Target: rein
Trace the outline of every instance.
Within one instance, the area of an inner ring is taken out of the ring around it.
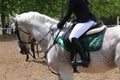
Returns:
[[[17,37],[18,39],[18,44],[21,45],[27,45],[31,44],[31,42],[27,42],[27,43],[22,41],[20,37],[19,31],[21,31],[26,34],[29,35],[31,34],[27,32],[26,32],[22,29],[18,27],[18,24],[16,20],[15,24],[16,28],[15,27]],[[27,54],[29,53],[27,49],[27,52],[26,50]],[[34,58],[32,55],[32,54],[30,54],[32,58],[33,57]],[[38,48],[37,51],[38,53]],[[28,50],[28,47],[27,48]]]
[[[44,38],[52,31],[50,30],[38,41],[37,45],[38,44],[43,40],[44,40]]]
[[[47,62],[48,63],[48,61],[46,57],[50,49],[55,45],[56,41],[55,41],[57,37],[61,31],[61,29],[60,29],[55,38],[52,45],[50,45],[50,46],[44,53],[46,54],[41,58],[45,58]],[[50,33],[52,36],[52,32],[50,32],[54,30],[51,30],[52,24],[50,27],[50,30],[43,36],[41,40],[38,40],[40,41],[36,44],[38,44],[43,40],[44,40],[45,37]],[[53,71],[49,66],[47,63],[47,65],[48,69],[54,74],[60,76],[60,74]]]
[[[28,35],[30,35],[30,33],[26,32],[20,28],[18,26],[17,20],[15,23],[16,29],[16,33],[20,44],[24,44],[28,45],[32,43],[30,42],[27,43],[22,41],[20,37],[19,30]],[[45,54],[43,58],[46,58],[47,62],[48,61],[46,57],[46,56],[49,51],[55,44],[56,43],[55,40],[61,31],[61,28],[54,40],[52,45],[45,51]],[[39,43],[35,43],[38,44],[45,39],[45,38],[50,32],[51,36],[52,34],[51,30],[52,32],[51,28],[52,26],[51,24],[50,29],[38,42]],[[55,72],[50,68],[48,64],[47,65],[49,70],[54,74],[59,76],[61,75]]]
[[[57,35],[54,40],[52,45],[45,51],[45,54],[43,58],[45,57],[47,61],[48,64],[48,61],[46,57],[47,54],[51,48],[55,45],[56,41],[55,41],[57,37],[61,31],[61,28],[58,33],[57,34]],[[60,76],[60,74],[53,71],[49,66],[50,65],[47,65],[49,70],[54,74],[58,76]],[[52,31],[51,29],[50,31]]]

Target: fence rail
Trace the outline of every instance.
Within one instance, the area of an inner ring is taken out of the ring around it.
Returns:
[[[13,28],[4,28],[0,27],[0,35],[2,35],[2,32],[5,31],[5,34],[13,34]]]
[[[14,28],[0,28],[0,30],[9,30]]]
[[[105,25],[108,27],[113,27],[118,25]]]
[[[117,16],[117,25],[120,25],[120,16]]]

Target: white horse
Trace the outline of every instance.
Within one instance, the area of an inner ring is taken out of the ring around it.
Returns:
[[[70,57],[70,53],[62,48],[59,44],[55,44],[55,45],[51,47],[52,44],[56,35],[57,35],[57,32],[54,34],[49,33],[51,25],[59,23],[58,22],[58,21],[47,16],[36,12],[27,12],[29,13],[24,13],[19,15],[15,17],[11,17],[11,20],[15,23],[17,23],[18,28],[21,41],[26,42],[26,44],[29,40],[29,38],[27,37],[31,36],[35,38],[40,45],[44,52],[49,51],[47,54],[47,62],[50,67],[59,74],[58,77],[59,80],[74,80],[73,75],[73,70],[71,64]],[[114,26],[116,27],[107,28],[103,41],[103,43],[102,48],[98,51],[90,52],[90,56],[91,60],[88,68],[83,68],[85,67],[78,66],[78,68],[77,68],[79,72],[92,73],[96,73],[105,72],[117,67],[120,69],[120,26]],[[49,22],[49,27],[47,24],[46,26],[46,22],[48,24]],[[30,34],[25,34],[28,33]]]

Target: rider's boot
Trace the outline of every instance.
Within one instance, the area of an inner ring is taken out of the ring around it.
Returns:
[[[86,54],[85,53],[81,44],[77,38],[73,38],[72,40],[72,44],[74,48],[79,54],[81,58],[81,60],[76,61],[72,61],[72,65],[74,66],[75,65],[79,66],[88,67],[89,63],[89,61]]]

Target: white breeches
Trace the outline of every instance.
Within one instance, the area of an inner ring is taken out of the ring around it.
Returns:
[[[96,22],[92,21],[90,21],[83,23],[79,23],[75,25],[69,36],[70,43],[71,41],[72,43],[72,38],[79,38],[81,36],[89,29],[93,26],[96,25]]]

